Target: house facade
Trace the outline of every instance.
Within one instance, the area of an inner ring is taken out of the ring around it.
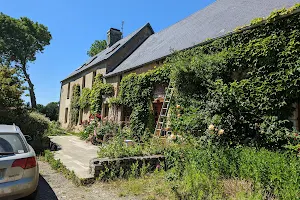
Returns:
[[[173,52],[191,48],[198,45],[204,44],[208,38],[217,38],[225,36],[233,32],[235,28],[248,24],[255,18],[268,16],[273,10],[285,7],[290,7],[297,3],[300,3],[300,0],[218,0],[214,3],[171,26],[155,34],[149,23],[122,39],[120,31],[116,29],[110,29],[107,34],[108,48],[92,58],[62,81],[61,84],[61,92],[59,120],[63,127],[67,128],[69,124],[70,101],[71,89],[74,84],[79,84],[81,88],[87,87],[91,88],[95,75],[100,73],[104,75],[104,81],[113,85],[115,89],[115,96],[118,96],[120,82],[122,78],[131,73],[135,73],[139,74],[145,72],[161,65],[166,57],[170,56]],[[118,122],[129,121],[130,110],[124,107],[114,108],[109,108],[107,99],[104,99],[102,109],[102,116]],[[155,92],[157,110],[160,110],[159,105],[163,100],[164,91],[163,87],[158,87]],[[298,108],[291,120],[294,122],[295,127],[299,128],[299,113]],[[80,112],[80,119],[87,120],[90,115],[88,108]]]
[[[154,33],[150,24],[146,24],[146,25],[142,27],[126,37],[121,39],[122,35],[120,30],[111,28],[107,33],[107,48],[98,54],[91,58],[67,77],[61,81],[60,106],[59,113],[59,121],[63,128],[68,128],[70,124],[70,117],[71,101],[72,89],[75,84],[79,85],[81,90],[86,87],[91,89],[96,75],[100,74],[104,75],[110,72],[132,53],[139,46],[152,34]],[[89,108],[79,111],[79,117],[78,123],[74,129],[80,129],[82,121],[89,119],[90,113]],[[118,89],[118,84],[114,84],[119,81],[112,82],[115,91],[119,90]]]

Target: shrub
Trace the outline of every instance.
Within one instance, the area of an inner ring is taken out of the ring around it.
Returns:
[[[61,135],[65,135],[66,133],[66,131],[65,130],[61,128],[60,123],[55,121],[51,121],[48,128],[46,132],[46,135],[53,136]]]
[[[153,138],[149,140],[149,142],[143,144],[135,143],[132,145],[126,145],[126,144],[123,137],[115,137],[113,140],[99,147],[98,156],[98,157],[102,158],[106,157],[115,158],[126,157],[137,156],[152,155],[163,154],[163,153],[166,147],[167,148],[162,140],[158,138]]]
[[[49,128],[50,122],[49,118],[46,117],[38,112],[32,111],[31,113],[30,111],[28,117],[22,116],[24,117],[23,120],[24,120],[22,124],[20,124],[21,130],[26,134],[33,136],[33,138],[38,137],[42,137],[47,129]]]

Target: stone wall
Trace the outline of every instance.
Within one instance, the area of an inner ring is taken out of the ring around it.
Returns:
[[[103,176],[100,178],[105,178],[106,173],[110,173],[111,170],[113,170],[117,177],[123,176],[117,173],[119,173],[123,170],[124,172],[123,177],[130,175],[132,165],[138,163],[138,169],[140,169],[144,166],[149,166],[148,171],[149,172],[153,171],[157,168],[162,168],[160,167],[165,166],[165,157],[161,155],[154,155],[150,156],[129,157],[121,158],[116,158],[112,159],[106,158],[96,158],[91,160],[90,163],[90,174],[96,177]]]
[[[80,74],[74,76],[69,79],[62,81],[60,100],[59,117],[59,121],[63,128],[68,128],[69,123],[70,121],[69,117],[71,100],[73,86],[76,84],[80,85],[81,91],[83,87],[83,78],[85,75],[85,87],[91,89],[92,87],[94,72],[96,72],[96,74],[101,74],[105,75],[106,71],[106,65],[107,64],[103,63],[99,65],[97,65],[87,70]],[[90,111],[85,109],[82,113],[82,120],[89,120]],[[82,127],[79,123],[74,127],[76,132],[77,129],[78,131],[82,129]],[[68,107],[67,122],[65,122],[66,107],[67,109]],[[68,91],[69,83],[70,85],[69,98],[67,98]]]

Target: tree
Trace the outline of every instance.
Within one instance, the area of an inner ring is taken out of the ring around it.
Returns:
[[[13,18],[2,13],[0,13],[0,33],[1,31],[0,40],[0,61],[1,65],[5,64],[10,65],[15,64],[14,68],[15,67],[20,70],[24,79],[28,84],[28,88],[32,107],[36,109],[36,99],[34,91],[34,86],[32,82],[28,73],[28,62],[32,62],[36,60],[36,53],[43,53],[44,47],[50,44],[52,37],[47,27],[41,24],[32,21],[26,17],[22,17],[18,19]]]
[[[39,113],[41,113],[45,114],[45,106],[41,104],[37,104],[36,109]]]
[[[92,57],[99,53],[105,49],[106,49],[107,45],[107,44],[106,40],[95,40],[95,42],[91,45],[90,49],[87,53],[88,56]]]
[[[52,121],[56,121],[58,120],[59,108],[59,102],[51,102],[49,103],[45,106],[41,104],[37,104],[37,106],[36,110],[40,113],[44,114],[47,117]]]
[[[17,108],[21,107],[23,103],[21,96],[23,92],[22,82],[16,74],[16,69],[12,69],[12,68],[0,66],[0,109]]]
[[[47,117],[51,120],[53,121],[57,121],[58,120],[59,106],[59,102],[52,102],[48,103],[44,108],[44,112],[46,113],[44,113],[46,116]]]

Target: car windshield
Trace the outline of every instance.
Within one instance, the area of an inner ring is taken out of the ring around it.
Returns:
[[[0,155],[17,154],[27,153],[27,149],[23,141],[18,133],[0,133]]]

